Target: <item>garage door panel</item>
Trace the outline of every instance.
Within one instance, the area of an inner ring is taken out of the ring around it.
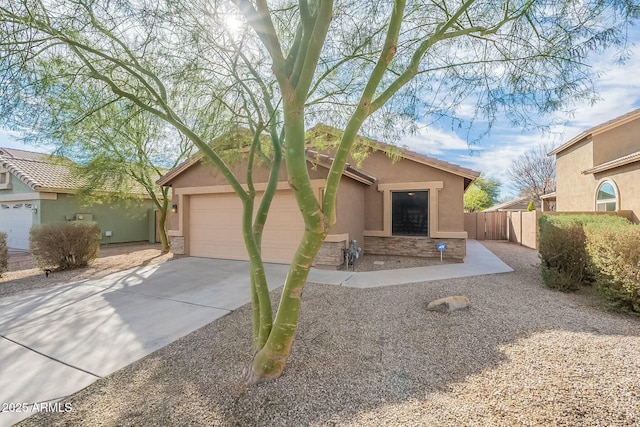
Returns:
[[[189,255],[194,256],[244,260],[248,259],[241,228],[242,205],[236,194],[223,194],[195,195],[190,197],[189,218]],[[262,245],[263,261],[268,262],[289,263],[295,252],[304,232],[304,223],[292,193],[288,190],[282,190],[277,192],[273,200],[263,235]],[[259,206],[260,196],[256,198],[256,206]]]
[[[32,206],[32,201],[10,201],[10,202],[0,202],[0,232],[7,233],[7,239],[8,247],[12,249],[25,250],[29,250],[29,234],[33,221]]]

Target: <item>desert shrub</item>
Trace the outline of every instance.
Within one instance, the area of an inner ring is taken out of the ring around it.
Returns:
[[[577,290],[580,285],[587,282],[588,262],[588,257],[585,246],[586,237],[582,225],[578,222],[564,221],[555,221],[557,217],[543,216],[540,219],[539,251],[541,259],[542,276],[545,283],[549,288],[565,291]]]
[[[7,237],[6,233],[0,232],[0,278],[4,272],[8,271],[8,254]]]
[[[99,249],[100,230],[96,222],[81,222],[75,221],[65,223],[40,225],[32,228],[30,235],[30,249],[35,262],[39,267],[63,270],[84,267],[97,257]]]
[[[545,215],[540,218],[540,226],[539,249],[543,280],[548,287],[563,291],[573,291],[578,289],[580,285],[588,285],[594,281],[599,269],[594,266],[587,249],[587,239],[586,230],[610,230],[623,229],[630,226],[629,221],[624,218],[610,215],[583,215]]]
[[[596,272],[596,289],[607,305],[616,310],[640,314],[640,225],[627,225],[623,227],[593,227],[587,230],[587,250]]]

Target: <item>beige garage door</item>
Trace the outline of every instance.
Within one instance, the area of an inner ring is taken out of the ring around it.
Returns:
[[[196,195],[190,196],[189,209],[189,254],[193,256],[228,259],[244,260],[248,259],[241,229],[242,205],[235,193]],[[290,263],[304,232],[304,224],[291,190],[281,190],[275,195],[263,235],[262,250],[264,262],[285,263]],[[256,197],[256,206],[259,202],[260,197]]]

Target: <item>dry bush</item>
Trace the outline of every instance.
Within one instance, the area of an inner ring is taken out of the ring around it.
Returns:
[[[98,224],[94,222],[83,222],[75,221],[73,222],[41,225],[33,227],[30,234],[30,249],[37,266],[44,268],[54,268],[58,270],[64,270],[84,267],[97,257],[99,251],[100,231]]]

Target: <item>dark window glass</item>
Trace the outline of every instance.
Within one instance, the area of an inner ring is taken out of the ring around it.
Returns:
[[[415,191],[413,192],[392,192],[392,235],[407,236],[428,236],[428,191]]]

